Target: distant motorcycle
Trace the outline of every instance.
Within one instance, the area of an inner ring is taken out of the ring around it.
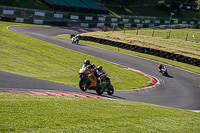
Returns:
[[[167,70],[167,68],[166,67],[162,67],[160,71],[161,72],[163,76],[167,76],[168,77],[169,76]]]
[[[74,36],[73,38],[72,36],[72,43],[71,41],[72,45],[74,42],[77,46],[78,44],[80,39],[78,37]]]

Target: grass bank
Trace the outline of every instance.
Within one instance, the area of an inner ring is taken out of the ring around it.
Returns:
[[[148,132],[178,132],[185,133],[189,132],[196,133],[200,132],[200,114],[189,111],[166,107],[136,102],[111,100],[99,99],[83,98],[79,97],[68,97],[46,96],[24,95],[18,94],[0,93],[0,132],[54,132],[58,133],[69,132],[102,132],[106,133],[111,132]]]
[[[102,65],[107,72],[111,79],[113,85],[116,90],[123,90],[128,89],[141,88],[150,85],[150,83],[147,83],[150,79],[138,73],[133,72],[125,70],[124,68],[111,63],[82,54],[73,51],[48,43],[11,31],[6,29],[7,26],[18,25],[22,25],[24,24],[1,22],[0,20],[0,59],[1,61],[0,66],[0,70],[1,70],[18,74],[36,78],[50,81],[68,85],[77,86],[79,81],[78,72],[83,63],[85,59],[89,59],[93,63],[98,66],[98,65]]]
[[[166,39],[167,36],[169,32],[169,30],[155,30],[154,33],[154,37],[152,37],[153,30],[151,29],[144,29],[140,30],[136,30],[126,31],[124,34],[124,31],[106,32],[100,32],[102,31],[97,32],[85,33],[81,35],[90,35],[95,37],[113,40],[127,43],[140,46],[145,47],[166,51],[177,54],[181,54],[187,56],[200,59],[200,32],[198,29],[176,29],[170,30],[171,32],[170,39]],[[187,33],[190,33],[187,39],[192,41],[185,41],[185,40]],[[194,35],[194,39],[190,36],[193,34]]]

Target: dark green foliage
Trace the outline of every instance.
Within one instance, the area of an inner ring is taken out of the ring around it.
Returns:
[[[188,4],[197,3],[197,1],[200,5],[200,0],[190,0],[192,1],[184,0],[164,0],[160,1],[156,0],[114,0],[95,0],[104,4],[106,4],[105,7],[109,8],[109,14],[112,15],[124,15],[143,16],[163,17],[169,17],[170,13],[173,12],[174,14],[173,18],[186,18],[199,19],[200,17],[200,12],[191,11],[187,10],[183,10],[178,8],[173,8],[172,5],[173,2],[182,3],[190,3]],[[0,0],[0,5],[12,6],[17,7],[27,8],[45,10],[53,10],[42,2],[41,1],[43,0],[25,0],[27,1],[21,0]],[[83,13],[78,13],[79,16],[80,15],[89,15],[87,14]],[[70,12],[70,14],[77,14],[76,12]],[[64,12],[63,10],[60,12]],[[90,15],[92,15],[93,14],[89,14]]]
[[[52,10],[42,2],[40,1],[42,0],[0,0],[0,5],[3,5],[17,7],[28,8],[35,9],[48,10]]]
[[[156,3],[156,8],[161,11],[165,13],[170,13],[170,9],[165,2],[166,1],[158,1],[157,5]]]

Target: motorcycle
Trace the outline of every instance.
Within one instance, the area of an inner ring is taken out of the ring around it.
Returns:
[[[100,79],[104,87],[104,91],[108,93],[108,95],[112,95],[114,93],[114,89],[112,85],[109,77],[104,77]]]
[[[93,69],[91,65],[86,66],[85,68],[81,68],[79,71],[79,86],[81,90],[85,92],[87,89],[90,90],[96,90],[97,94],[100,95],[104,93],[102,92],[106,92],[110,95],[111,95],[115,92],[114,91],[113,87],[110,82],[106,82],[108,81],[102,79],[102,77],[98,76],[98,80],[95,75],[96,70],[94,67]]]
[[[162,67],[160,72],[161,72],[163,76],[167,76],[168,77],[169,76],[167,70],[167,68],[166,67]]]
[[[71,41],[72,45],[74,42],[77,46],[79,42],[79,38],[74,36],[73,38],[72,36],[72,43]]]

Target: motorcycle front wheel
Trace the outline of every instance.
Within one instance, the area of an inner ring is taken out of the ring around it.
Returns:
[[[79,81],[79,87],[81,90],[85,92],[88,88],[88,87],[87,83],[85,83],[83,78],[82,77]]]

